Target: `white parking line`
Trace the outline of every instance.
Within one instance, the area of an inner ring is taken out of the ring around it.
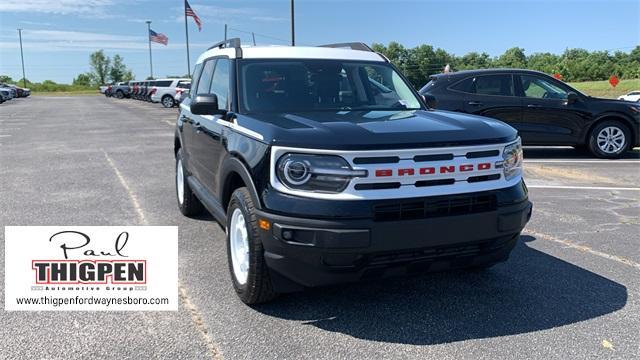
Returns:
[[[13,135],[6,134],[4,135],[0,135],[0,137],[9,137]]]
[[[527,185],[527,188],[551,189],[567,189],[590,190],[603,190],[626,191],[640,191],[640,187],[607,187],[585,186],[571,186],[557,185],[559,186],[553,185]]]
[[[631,163],[640,164],[640,159],[636,160],[529,160],[525,159],[524,161],[525,165],[527,163],[590,163],[613,164],[627,164]]]

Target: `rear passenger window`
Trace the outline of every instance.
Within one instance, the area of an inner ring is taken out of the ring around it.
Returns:
[[[514,96],[514,88],[512,79],[512,75],[489,75],[485,76],[480,76],[476,77],[474,83],[475,93],[481,95]]]
[[[167,87],[171,86],[172,80],[167,80],[169,81],[156,81],[156,82],[155,86],[160,87]]]
[[[473,92],[472,89],[474,78],[467,78],[452,85],[451,88],[453,90],[469,93],[469,92]]]
[[[197,89],[196,94],[208,94],[213,74],[214,67],[216,60],[208,60],[203,66],[201,75],[199,80]]]

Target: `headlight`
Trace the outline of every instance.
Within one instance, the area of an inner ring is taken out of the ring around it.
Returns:
[[[338,156],[301,154],[288,153],[284,155],[278,160],[277,167],[277,176],[280,182],[290,189],[308,191],[319,192],[338,193],[343,191],[347,186],[352,178],[357,177],[362,177],[367,175],[366,170],[353,170],[349,165],[346,160]]]
[[[523,152],[522,149],[521,141],[519,138],[516,142],[506,146],[503,152],[503,167],[504,175],[506,180],[510,180],[517,176],[521,175],[522,173]]]

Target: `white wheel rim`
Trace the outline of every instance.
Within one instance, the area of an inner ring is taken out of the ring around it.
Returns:
[[[610,126],[602,129],[599,133],[597,137],[597,144],[600,150],[608,154],[612,154],[621,152],[624,148],[626,144],[626,139],[624,133],[620,128],[614,126]]]
[[[182,205],[184,201],[184,176],[182,164],[181,160],[178,160],[177,164],[176,175],[176,183],[178,200],[180,205]]]
[[[244,285],[247,281],[249,270],[249,245],[248,234],[245,219],[240,209],[237,208],[233,211],[229,230],[228,228],[230,239],[230,250],[232,266],[235,279],[240,285]]]
[[[172,101],[170,98],[166,97],[163,102],[163,105],[166,107],[171,107],[173,102]]]

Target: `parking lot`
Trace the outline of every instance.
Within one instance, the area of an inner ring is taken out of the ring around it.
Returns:
[[[535,212],[510,260],[482,273],[454,272],[318,289],[284,296],[272,303],[250,308],[239,301],[230,286],[223,232],[208,215],[198,219],[184,218],[177,209],[174,188],[173,135],[177,111],[149,103],[101,97],[33,97],[28,101],[17,99],[0,108],[0,221],[1,225],[179,225],[180,311],[172,312],[83,313],[79,312],[0,312],[0,358],[179,358],[276,359],[299,358],[335,358],[534,359],[593,358],[638,359],[640,353],[640,150],[629,153],[625,159],[614,161],[593,159],[570,148],[525,148],[525,171]],[[4,256],[0,270],[4,279]],[[0,245],[4,254],[4,233]]]

